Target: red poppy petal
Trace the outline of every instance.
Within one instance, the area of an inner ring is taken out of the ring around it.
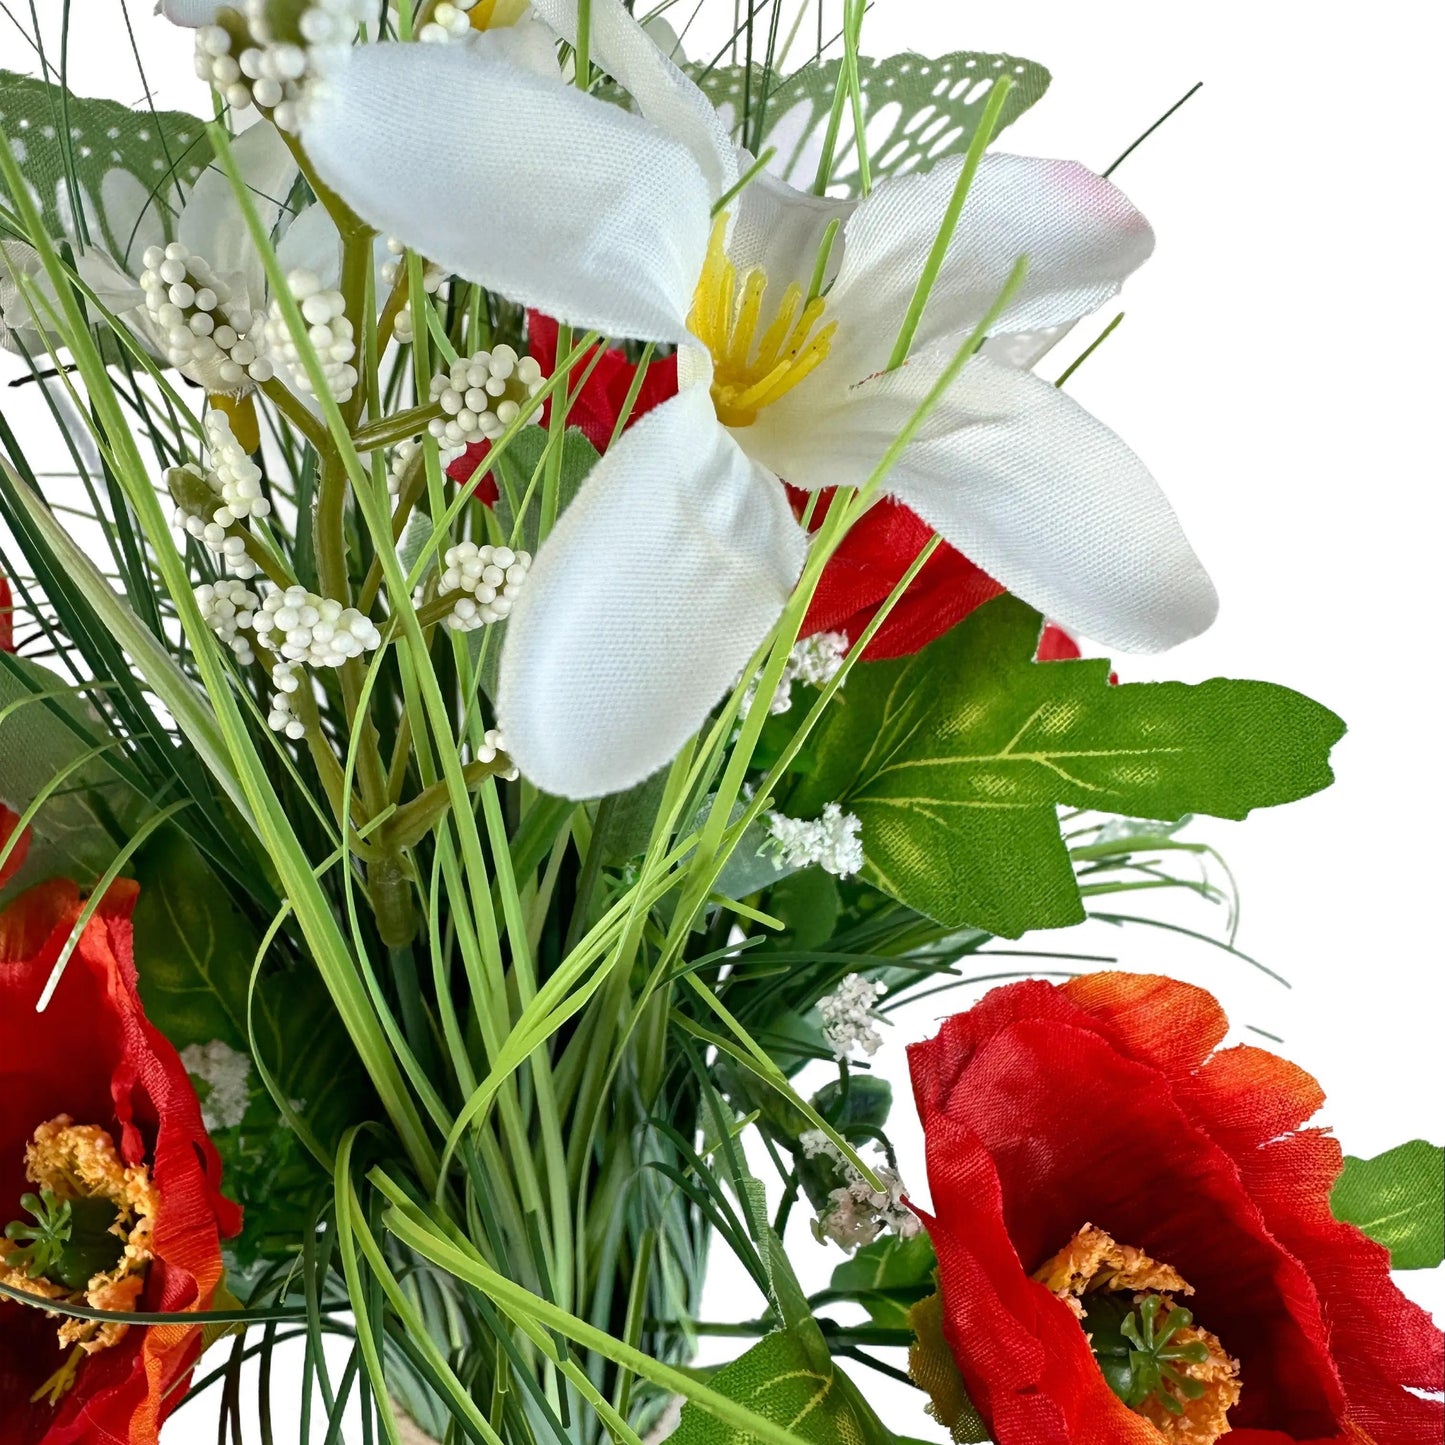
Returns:
[[[1058,992],[1087,1013],[1125,1055],[1159,1070],[1172,1079],[1183,1077],[1201,1065],[1227,1034],[1228,1022],[1222,1007],[1207,991],[1168,977],[1107,972],[1076,977],[1060,987]]]
[[[25,863],[31,840],[31,829],[27,827],[18,839],[5,862],[0,868],[0,888],[9,882]],[[0,802],[0,852],[8,845],[19,822],[19,815]]]
[[[12,591],[7,578],[0,574],[0,651],[14,652],[14,612]]]
[[[945,1333],[971,1398],[990,1425],[994,1437],[1011,1445],[1157,1445],[1156,1431],[1114,1397],[1095,1364],[1077,1320],[1067,1308],[1021,1269],[1004,1221],[1002,1193],[992,1157],[980,1141],[956,1120],[936,1118],[927,1129],[927,1167],[936,1215],[921,1214],[939,1261]]]

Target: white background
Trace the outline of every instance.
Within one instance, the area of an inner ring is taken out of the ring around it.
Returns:
[[[1227,855],[1244,895],[1241,947],[1293,981],[1288,993],[1227,954],[1150,931],[1089,927],[1039,945],[1115,955],[1129,968],[1168,970],[1213,988],[1235,1019],[1282,1036],[1281,1050],[1318,1076],[1330,1096],[1325,1115],[1349,1152],[1368,1155],[1412,1137],[1445,1137],[1439,1099],[1440,1003],[1436,578],[1440,573],[1438,152],[1436,108],[1438,24],[1426,7],[1396,2],[1349,7],[1216,0],[1210,6],[1056,0],[977,6],[930,0],[878,0],[865,28],[865,51],[1000,49],[1043,61],[1055,75],[1049,95],[1005,135],[1007,149],[1079,159],[1100,170],[1198,79],[1206,87],[1120,168],[1115,178],[1156,226],[1158,252],[1124,292],[1125,323],[1070,384],[1071,392],[1130,441],[1165,485],[1224,600],[1213,631],[1161,658],[1120,660],[1125,679],[1254,676],[1293,685],[1343,714],[1351,731],[1336,751],[1337,785],[1318,797],[1235,824],[1203,822],[1193,830]],[[141,93],[115,8],[87,0],[71,65],[77,88],[136,101]],[[964,992],[901,1014],[877,1063],[898,1090],[894,1128],[906,1180],[923,1194],[922,1152],[911,1122],[902,1047],[973,996]],[[203,109],[190,71],[190,39],[129,4],[157,104]],[[928,1435],[914,1392],[864,1379],[892,1428]],[[717,1270],[703,1313],[714,1319],[753,1315],[761,1302],[737,1292],[737,1271]],[[215,1439],[211,1406],[184,1410],[166,1434],[172,1444]],[[1439,1272],[1400,1276],[1402,1286],[1445,1318],[1445,1286]],[[821,1284],[837,1259],[802,1236],[795,1242],[809,1285]],[[30,68],[9,22],[0,14],[0,65]],[[692,54],[712,54],[707,38],[699,23],[687,40]],[[1051,375],[1074,353],[1069,343],[1040,369]],[[1218,921],[1203,907],[1186,921],[1205,929]]]

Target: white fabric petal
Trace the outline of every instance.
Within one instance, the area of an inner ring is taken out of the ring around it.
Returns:
[[[116,166],[102,176],[100,186],[100,207],[103,232],[98,232],[91,220],[91,241],[103,241],[124,269],[139,273],[141,257],[148,245],[165,243],[165,223],[162,213],[162,204],[173,205],[178,195],[173,185],[149,189],[128,170]]]
[[[1072,322],[1028,332],[1009,332],[992,335],[981,348],[982,355],[993,360],[1019,369],[1032,370],[1078,323]]]
[[[260,307],[266,291],[264,269],[226,172],[215,161],[200,175],[178,219],[176,238],[208,262],[223,277],[241,279],[253,307]],[[258,121],[230,142],[236,166],[264,228],[270,233],[277,224],[298,173],[298,165],[277,129],[267,121]]]
[[[456,45],[374,44],[342,52],[312,99],[301,135],[319,175],[363,218],[455,273],[574,325],[641,340],[680,342],[707,244],[710,202],[707,187],[689,152],[636,115],[492,58],[476,47]]]
[[[727,242],[728,255],[740,277],[755,266],[767,274],[769,286],[764,305],[769,315],[788,284],[795,281],[806,290],[829,222],[839,221],[823,279],[825,288],[839,275],[845,250],[845,226],[859,204],[856,200],[820,197],[796,189],[765,170],[754,177],[729,206],[731,222]],[[738,152],[745,168],[754,160],[744,151]]]
[[[485,31],[473,31],[466,42],[488,53],[491,58],[531,72],[557,85],[567,84],[558,64],[558,34],[528,10],[510,25],[500,25]]]
[[[325,207],[318,203],[313,203],[302,210],[285,230],[276,245],[277,260],[284,273],[302,268],[313,273],[325,289],[338,285],[341,259],[341,241],[340,234]]]
[[[619,0],[591,0],[589,39],[592,60],[616,80],[635,100],[642,115],[666,133],[687,146],[707,180],[713,199],[730,189],[738,177],[735,148],[718,113],[694,82],[679,69]],[[575,43],[578,23],[578,0],[533,0],[533,10],[569,43]]]
[[[1160,651],[1205,631],[1217,612],[1217,596],[1167,500],[1143,464],[1116,435],[1051,384],[1027,372],[975,356],[931,414],[883,486],[999,582],[1051,618],[1106,645],[1130,652]],[[862,483],[955,354],[945,345],[915,355],[899,370],[872,378],[814,416],[782,475],[803,488]],[[751,445],[751,429],[738,434],[754,456],[775,467],[780,459]]]
[[[776,478],[750,462],[716,421],[707,388],[694,386],[645,416],[608,450],[541,549],[510,618],[501,661],[498,716],[511,755],[528,779],[550,792],[577,799],[631,787],[670,760],[734,681],[781,612],[802,567],[806,542]]]
[[[177,25],[194,28],[213,23],[221,9],[233,0],[158,0],[156,12]]]
[[[1076,163],[997,154],[981,162],[915,337],[915,351],[942,337],[971,330],[994,303],[1019,255],[1029,256],[1028,275],[994,328],[996,332],[1024,332],[1055,326],[1088,314],[1117,292],[1122,282],[1153,250],[1153,233],[1144,218],[1115,186]],[[842,270],[829,297],[831,313],[841,321],[836,351],[847,356],[848,381],[856,381],[884,367],[954,188],[964,158],[951,156],[924,173],[882,180],[848,223]]]

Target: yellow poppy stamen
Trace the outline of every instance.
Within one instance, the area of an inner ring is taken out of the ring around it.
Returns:
[[[688,321],[690,330],[712,355],[714,370],[711,392],[719,420],[731,428],[752,425],[761,410],[792,391],[827,359],[837,327],[836,320],[818,328],[827,306],[820,296],[804,302],[804,292],[798,284],[790,282],[764,325],[768,279],[762,268],[751,268],[740,277],[725,249],[727,214],[716,217]]]

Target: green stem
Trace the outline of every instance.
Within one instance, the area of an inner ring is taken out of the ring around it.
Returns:
[[[938,277],[958,224],[967,197],[984,152],[992,136],[1012,85],[1011,78],[1004,76],[996,80],[971,142],[952,195],[908,307],[886,369],[895,370],[906,360],[932,289]]]

